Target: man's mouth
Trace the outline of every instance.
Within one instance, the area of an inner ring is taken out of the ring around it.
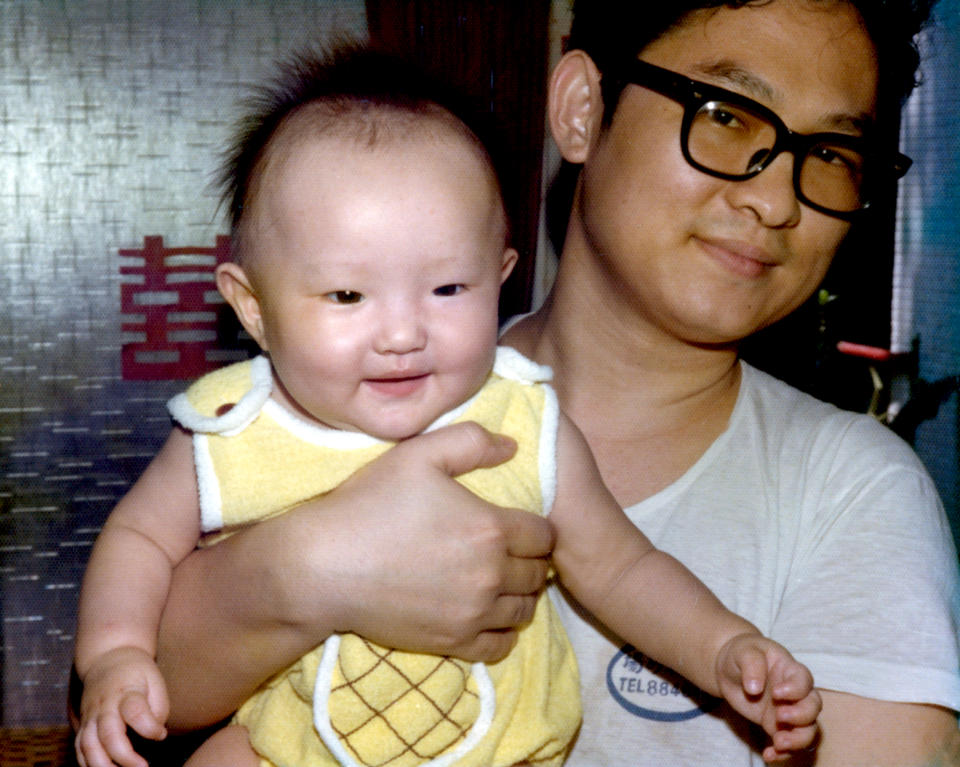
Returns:
[[[753,278],[762,276],[777,265],[775,258],[765,250],[739,241],[711,239],[699,239],[700,246],[712,259],[728,270],[742,277]]]

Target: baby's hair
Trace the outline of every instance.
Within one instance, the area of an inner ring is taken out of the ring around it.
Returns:
[[[223,204],[227,205],[235,260],[243,261],[243,222],[258,194],[261,179],[278,144],[288,150],[304,139],[325,138],[349,139],[368,147],[410,138],[460,138],[477,152],[499,191],[497,176],[487,145],[479,136],[487,131],[482,122],[482,114],[470,108],[462,95],[427,75],[404,59],[350,41],[328,50],[302,52],[281,63],[273,80],[255,90],[225,155],[219,176]]]

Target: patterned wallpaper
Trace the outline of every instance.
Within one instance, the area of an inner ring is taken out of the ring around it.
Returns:
[[[243,2],[232,0],[0,0],[0,541],[0,727],[65,722],[65,696],[80,578],[93,541],[107,512],[145,465],[170,427],[162,404],[182,383],[156,379],[166,361],[205,358],[215,329],[216,306],[204,305],[213,289],[210,274],[225,230],[210,180],[246,84],[261,80],[272,61],[298,47],[337,31],[363,38],[367,23],[363,0]],[[174,275],[164,290],[151,286],[144,252],[151,249]]]

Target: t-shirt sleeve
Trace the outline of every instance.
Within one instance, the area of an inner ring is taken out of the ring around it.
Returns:
[[[771,634],[811,669],[818,687],[879,699],[934,704],[960,711],[960,653],[958,649],[958,588],[957,557],[952,535],[933,481],[908,446],[871,419],[861,418],[846,423],[838,432],[821,436],[832,443],[810,452],[820,457],[808,472],[822,477],[821,491],[808,498],[803,508],[801,542],[790,566],[794,568]]]

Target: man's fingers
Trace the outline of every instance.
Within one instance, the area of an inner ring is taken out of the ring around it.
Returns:
[[[469,642],[457,647],[451,654],[463,659],[491,663],[501,660],[513,649],[517,639],[517,629],[505,629],[498,631],[485,631],[478,634]]]
[[[497,631],[515,629],[529,622],[533,617],[539,596],[535,594],[523,595],[500,596],[492,609],[488,629]]]
[[[555,546],[555,532],[553,526],[548,519],[530,513],[512,509],[504,509],[503,517],[507,540],[507,549],[509,554],[515,557],[530,558],[548,557]]]
[[[447,653],[463,659],[472,661],[495,662],[504,658],[513,647],[517,639],[518,629],[532,620],[539,597],[534,594],[525,596],[503,596],[497,599],[495,606],[490,611],[487,622],[487,628],[448,649]]]
[[[549,570],[548,560],[544,558],[522,558],[518,555],[514,555],[507,560],[503,578],[502,595],[537,595],[544,586]],[[543,557],[538,554],[532,556]]]
[[[516,442],[509,437],[492,433],[472,421],[453,425],[419,436],[397,447],[418,444],[427,451],[435,466],[453,478],[478,468],[489,468],[500,464],[510,459],[516,451]]]

